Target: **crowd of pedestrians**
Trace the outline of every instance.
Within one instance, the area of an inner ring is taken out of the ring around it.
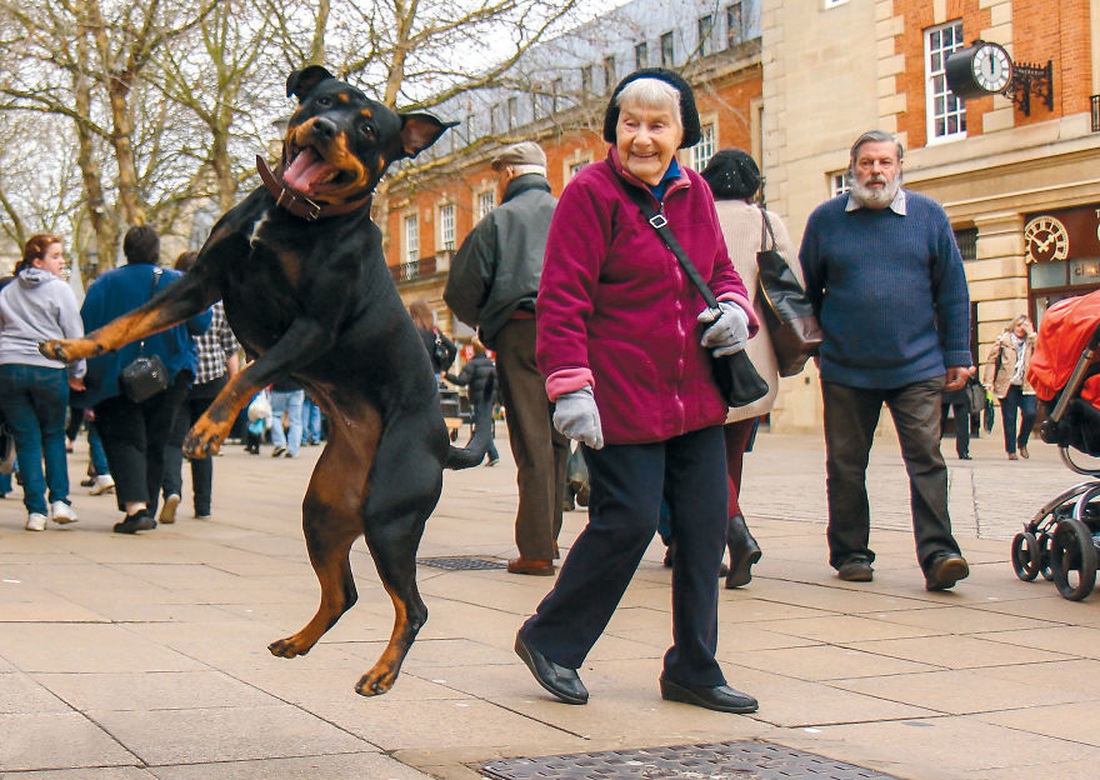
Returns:
[[[958,458],[967,460],[974,392],[999,399],[1007,458],[1024,460],[1037,406],[1026,372],[1036,337],[1028,316],[1018,316],[992,346],[980,383],[971,353],[969,297],[962,262],[946,213],[935,201],[903,187],[903,145],[890,132],[866,131],[851,145],[847,192],[820,205],[809,217],[797,252],[780,217],[758,202],[763,176],[750,154],[737,148],[718,151],[701,174],[681,164],[677,154],[701,140],[693,89],[676,72],[650,67],[623,78],[610,97],[602,123],[607,159],[580,168],[557,198],[551,192],[545,152],[531,140],[509,145],[492,159],[500,203],[473,228],[455,254],[443,298],[457,319],[477,330],[460,370],[451,370],[461,349],[440,327],[427,300],[408,306],[441,387],[465,386],[471,408],[503,405],[517,474],[516,549],[507,572],[558,578],[516,634],[515,649],[541,686],[567,704],[585,704],[589,694],[577,672],[610,620],[656,532],[668,545],[673,611],[672,640],[658,685],[663,698],[730,713],[753,712],[757,699],[728,685],[716,657],[718,582],[742,588],[762,554],[740,503],[743,459],[777,396],[779,374],[757,281],[757,254],[770,240],[804,287],[824,336],[816,360],[822,388],[828,501],[827,554],[841,581],[869,582],[874,576],[866,470],[882,408],[891,414],[909,478],[917,564],[929,591],[947,590],[969,575],[969,566],[952,534],[941,434],[952,410]],[[88,431],[90,495],[114,494],[122,518],[113,531],[133,535],[173,521],[183,500],[182,445],[186,432],[246,360],[219,303],[183,324],[112,353],[65,365],[40,354],[40,341],[79,337],[142,305],[189,270],[196,253],[183,253],[171,270],[160,265],[160,240],[154,229],[139,225],[123,237],[124,264],[92,282],[81,306],[65,280],[62,240],[49,234],[33,235],[0,295],[0,412],[15,450],[29,532],[78,521],[69,490],[65,429]],[[270,441],[272,457],[294,458],[325,435],[320,409],[291,377],[283,377],[253,399],[233,433],[256,455]],[[745,350],[768,387],[762,399],[732,410],[714,380],[713,359]],[[120,371],[141,354],[157,356],[168,370],[168,387],[148,398],[132,398],[120,383]],[[213,510],[213,462],[190,461],[194,517],[209,520]],[[563,508],[583,493],[589,520],[563,561],[558,544]],[[704,304],[660,232],[666,225],[717,299],[716,308]],[[638,208],[643,201],[664,219],[660,226]],[[572,445],[583,468],[567,469]],[[487,465],[500,460],[492,445]]]

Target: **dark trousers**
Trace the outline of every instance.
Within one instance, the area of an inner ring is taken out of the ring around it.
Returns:
[[[515,539],[520,556],[534,560],[552,560],[554,546],[561,528],[569,444],[567,439],[552,426],[552,406],[547,398],[544,377],[535,363],[535,319],[515,319],[508,322],[495,337],[494,342],[501,400],[506,410],[510,445],[517,468],[518,504],[515,525]]]
[[[847,558],[858,556],[873,560],[874,554],[869,547],[870,514],[866,483],[866,471],[874,433],[884,403],[893,418],[909,479],[911,507],[918,562],[925,570],[932,557],[943,552],[959,553],[959,548],[952,535],[948,507],[947,469],[939,447],[940,417],[943,376],[893,389],[867,389],[850,387],[831,382],[822,382],[829,514],[827,534],[831,565],[838,569]]]
[[[1027,447],[1037,414],[1037,400],[1035,395],[1024,395],[1022,385],[1010,385],[1004,398],[1000,401],[1006,453],[1015,453],[1018,447]],[[1018,411],[1020,416],[1020,427],[1017,433],[1017,415]]]
[[[961,458],[969,455],[969,443],[971,432],[971,417],[969,407],[969,401],[957,401],[942,404],[941,411],[941,428],[940,432],[941,438],[945,434],[949,410],[953,411],[953,421],[955,436],[955,444],[956,454]]]
[[[165,447],[172,430],[177,412],[186,396],[192,377],[189,371],[180,371],[166,390],[139,404],[134,403],[122,395],[103,400],[95,406],[96,422],[116,486],[116,496],[119,509],[124,512],[126,503],[146,502],[149,516],[155,516],[163,476]]]
[[[714,657],[717,641],[718,570],[725,551],[727,486],[722,426],[715,426],[662,442],[640,445],[609,445],[600,450],[584,449],[590,475],[589,522],[567,555],[555,585],[521,630],[528,642],[553,661],[570,668],[579,668],[610,620],[656,531],[662,498],[669,499],[676,542],[672,578],[673,644],[664,657],[664,677],[683,684],[713,686],[726,682]]]
[[[209,406],[212,401],[227,383],[227,379],[224,375],[205,383],[191,387],[180,411],[176,416],[175,423],[166,447],[162,487],[164,497],[174,494],[182,496],[182,445],[187,433]],[[194,512],[198,517],[211,514],[213,462],[212,457],[189,460],[194,498]]]

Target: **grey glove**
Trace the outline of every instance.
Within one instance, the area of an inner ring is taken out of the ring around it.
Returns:
[[[706,309],[698,315],[698,321],[705,324],[711,323],[704,332],[701,341],[701,345],[712,350],[715,357],[731,355],[744,349],[749,339],[748,317],[741,307],[732,302],[721,301],[718,309]]]
[[[599,412],[591,388],[586,386],[585,388],[562,395],[556,400],[553,421],[555,428],[568,438],[580,441],[594,449],[601,449],[604,443]]]

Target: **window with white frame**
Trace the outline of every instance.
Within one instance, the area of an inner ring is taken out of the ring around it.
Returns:
[[[404,222],[405,252],[404,254],[406,263],[416,263],[419,259],[419,228],[417,215],[406,215]]]
[[[635,45],[634,49],[635,53],[635,65],[636,69],[640,69],[648,67],[648,48],[646,42],[642,42]]]
[[[674,37],[673,32],[669,31],[661,35],[660,40],[660,56],[661,66],[665,68],[670,68],[674,67],[675,52],[674,49]]]
[[[926,108],[929,141],[966,137],[966,120],[965,103],[954,95],[948,88],[945,67],[947,56],[965,46],[962,21],[955,21],[927,29],[924,36],[925,44]]]
[[[495,196],[495,192],[491,189],[479,193],[477,199],[477,219],[479,220],[485,217],[496,205]]]
[[[576,162],[570,164],[568,170],[568,181],[571,181],[574,176],[591,161],[588,160],[584,160]]]
[[[727,48],[732,48],[742,43],[746,40],[746,20],[742,0],[738,0],[727,5],[725,10],[727,26]]]
[[[846,170],[829,174],[829,184],[830,196],[833,197],[849,192],[850,188]]]
[[[507,127],[509,132],[513,131],[519,124],[519,100],[518,96],[512,96],[508,98],[506,105],[507,121]]]
[[[439,230],[439,244],[441,249],[446,250],[453,250],[456,248],[455,225],[455,206],[452,202],[441,206],[439,210],[439,216],[438,220]]]
[[[581,93],[583,97],[589,96],[593,90],[593,67],[590,63],[581,67],[580,71],[581,81]]]
[[[614,55],[608,55],[604,60],[603,68],[604,74],[604,88],[605,94],[610,94],[613,90],[617,83],[616,66],[616,60]]]
[[[698,54],[701,56],[708,56],[713,52],[714,18],[713,14],[708,14],[698,18],[697,22],[698,42]]]
[[[701,137],[699,143],[692,147],[690,166],[697,171],[703,170],[715,152],[717,139],[716,127],[714,123],[701,124]]]

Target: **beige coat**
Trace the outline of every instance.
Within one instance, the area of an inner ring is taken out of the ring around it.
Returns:
[[[990,389],[997,398],[1002,399],[1006,396],[1014,373],[1018,357],[1013,336],[1007,329],[998,337],[987,357],[983,377],[983,384]],[[1035,335],[1031,333],[1026,340],[1024,346],[1024,377],[1022,389],[1025,395],[1034,395],[1035,391],[1027,379],[1027,370],[1030,363],[1036,339]]]
[[[749,405],[728,410],[727,422],[735,422],[767,414],[773,407],[778,388],[778,369],[770,338],[762,319],[761,305],[758,299],[756,254],[761,247],[762,217],[757,206],[742,200],[717,200],[716,205],[720,224],[732,263],[745,284],[761,321],[761,327],[756,336],[749,341],[747,352],[752,362],[769,387],[768,393],[761,399]],[[802,278],[801,268],[785,225],[775,213],[767,212],[776,237],[777,247],[801,282]]]

